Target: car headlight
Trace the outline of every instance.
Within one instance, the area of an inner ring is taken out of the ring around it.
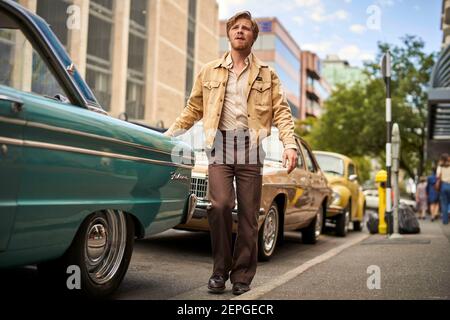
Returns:
[[[332,203],[330,204],[335,205],[339,205],[340,203],[341,197],[339,193],[335,191],[333,191],[332,198]]]

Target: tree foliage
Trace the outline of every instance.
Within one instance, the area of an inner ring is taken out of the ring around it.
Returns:
[[[385,84],[378,64],[366,64],[366,71],[369,81],[348,87],[340,84],[325,103],[326,112],[320,119],[315,122],[307,139],[315,149],[338,152],[351,157],[367,157],[374,158],[384,161],[386,140]],[[424,151],[426,135],[427,100],[427,90],[432,70],[435,60],[435,54],[428,54],[423,52],[424,42],[414,36],[407,36],[402,39],[401,47],[379,42],[377,62],[381,60],[382,55],[389,49],[392,56],[392,121],[399,124],[402,142],[401,161],[401,166],[411,177],[422,174],[425,166],[424,159]]]

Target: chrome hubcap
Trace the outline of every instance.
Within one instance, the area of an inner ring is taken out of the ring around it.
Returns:
[[[266,253],[270,253],[274,248],[276,240],[277,235],[278,223],[278,219],[276,211],[272,208],[271,208],[265,220],[264,229],[264,250]]]
[[[125,215],[120,211],[109,210],[104,211],[102,215],[95,218],[89,225],[87,231],[85,245],[85,263],[91,280],[97,284],[103,284],[111,280],[115,275],[122,261],[126,245],[126,232],[127,234]]]
[[[345,215],[345,230],[347,233],[348,229],[348,228],[350,220],[350,211],[348,210],[346,210]]]
[[[323,218],[322,211],[321,208],[317,214],[316,219],[315,231],[315,235],[316,239],[320,236],[322,230]]]
[[[87,255],[88,260],[96,264],[104,255],[106,251],[106,245],[108,240],[108,236],[107,231],[105,227],[106,223],[97,223],[91,227],[91,228],[88,232]]]

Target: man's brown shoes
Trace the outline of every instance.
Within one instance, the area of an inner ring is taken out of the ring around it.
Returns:
[[[208,288],[211,293],[223,293],[225,289],[225,285],[226,279],[222,276],[218,275],[214,275],[209,279],[208,284]]]
[[[242,283],[241,283],[238,282],[233,284],[232,293],[235,295],[240,295],[250,290],[250,289],[249,285]]]

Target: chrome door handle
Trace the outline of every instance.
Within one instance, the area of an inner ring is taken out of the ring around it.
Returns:
[[[0,95],[0,101],[4,101],[9,102],[12,104],[11,107],[12,112],[14,113],[18,113],[22,111],[24,102],[21,99],[14,97],[4,95]]]
[[[5,156],[7,155],[8,151],[8,149],[7,145],[3,144],[1,147],[1,154]]]

